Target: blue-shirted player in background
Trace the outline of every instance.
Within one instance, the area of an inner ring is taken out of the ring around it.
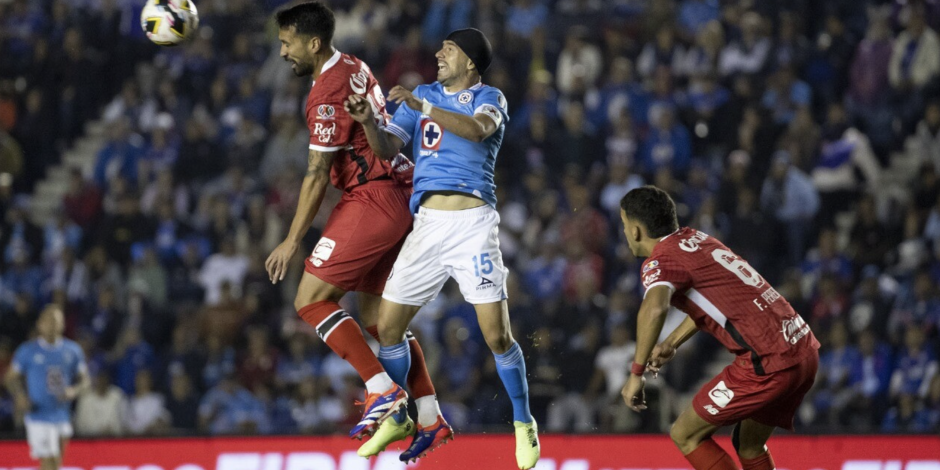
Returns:
[[[351,95],[344,105],[352,117],[363,125],[371,148],[384,159],[395,158],[400,148],[413,140],[415,162],[414,193],[409,203],[415,215],[413,231],[407,238],[386,285],[379,311],[380,361],[396,383],[404,384],[410,364],[409,347],[405,337],[406,328],[420,308],[436,297],[449,276],[455,278],[465,299],[474,305],[485,340],[495,356],[497,370],[512,401],[516,439],[516,458],[519,469],[534,468],[540,455],[536,424],[529,411],[528,390],[523,353],[511,335],[505,282],[507,274],[499,247],[494,175],[495,163],[508,119],[506,100],[500,90],[481,83],[481,76],[492,60],[492,49],[484,34],[474,28],[451,32],[438,53],[438,83],[418,86],[412,93],[397,85],[387,98],[401,105],[386,128],[380,129],[373,118],[374,109],[364,97]],[[400,456],[403,461],[415,459],[454,436],[441,414],[434,397],[418,399],[418,430],[410,447]],[[372,448],[382,448],[401,434],[393,431],[401,420],[387,419],[372,440],[383,440]]]
[[[71,402],[90,384],[83,352],[78,344],[61,336],[64,330],[64,316],[58,306],[50,305],[43,310],[37,321],[38,338],[20,345],[14,353],[13,361],[6,377],[6,386],[13,396],[18,412],[23,415],[31,456],[40,461],[40,470],[56,470],[60,467],[67,440],[71,437],[70,408]]]

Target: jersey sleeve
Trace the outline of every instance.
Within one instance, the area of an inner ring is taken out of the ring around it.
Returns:
[[[73,344],[73,350],[76,355],[75,368],[74,372],[78,375],[88,374],[88,368],[87,363],[84,352],[80,346],[76,343],[77,344]]]
[[[675,293],[687,290],[691,285],[691,277],[686,269],[672,257],[667,255],[658,255],[649,259],[643,264],[641,276],[646,293],[650,289],[656,286],[667,286]]]
[[[509,121],[508,110],[508,106],[505,97],[499,89],[491,87],[485,87],[481,92],[477,94],[474,101],[475,109],[473,115],[483,114],[491,118],[498,127]]]
[[[22,374],[24,373],[28,364],[29,352],[28,342],[16,349],[10,367],[17,373]]]
[[[317,96],[311,96],[306,113],[307,124],[310,132],[310,149],[322,152],[331,152],[341,150],[349,144],[355,122],[345,110],[343,104],[345,98],[341,86],[334,89],[321,91],[315,89],[310,93],[317,92]]]
[[[385,128],[385,131],[394,135],[400,139],[405,146],[411,141],[414,130],[419,118],[419,112],[402,103],[398,108]],[[420,86],[414,89],[413,95],[419,99],[424,99],[424,87]]]

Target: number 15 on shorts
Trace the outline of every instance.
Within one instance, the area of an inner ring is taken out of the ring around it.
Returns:
[[[473,256],[473,260],[475,272],[475,276],[479,278],[481,275],[487,275],[493,273],[494,266],[489,254],[490,253],[483,253],[478,256]]]

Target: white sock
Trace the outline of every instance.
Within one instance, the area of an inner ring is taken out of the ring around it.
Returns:
[[[418,424],[423,427],[427,427],[435,424],[439,415],[441,415],[440,407],[435,395],[430,395],[415,399],[418,412]]]
[[[394,384],[389,375],[385,372],[377,374],[371,378],[365,383],[368,394],[378,393],[380,394],[385,392],[392,388]]]

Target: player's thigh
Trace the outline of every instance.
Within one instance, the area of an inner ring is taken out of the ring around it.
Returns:
[[[508,270],[505,266],[499,245],[498,232],[499,215],[490,205],[468,210],[478,215],[466,220],[450,220],[447,229],[449,233],[442,249],[442,262],[457,281],[465,300],[475,305],[496,303],[507,299],[506,284]]]
[[[441,241],[446,235],[438,222],[418,215],[415,219],[412,231],[408,234],[389,274],[382,294],[382,298],[396,304],[417,307],[425,305],[437,296],[449,276],[441,261]]]
[[[692,402],[692,408],[703,420],[719,427],[732,425],[754,416],[770,404],[774,403],[789,392],[784,378],[777,373],[760,376],[752,370],[732,363],[715,377],[705,384],[695,395]]]
[[[345,295],[346,291],[339,287],[333,285],[308,271],[305,271],[302,276],[295,299],[295,309],[299,310],[304,307],[313,303],[323,301],[332,301],[337,302]]]
[[[359,318],[360,324],[364,327],[376,326],[378,322],[379,310],[382,299],[380,295],[376,295],[363,292],[358,292],[359,312]]]
[[[503,354],[511,347],[513,340],[510,324],[507,300],[501,300],[501,301],[483,304],[474,304],[474,308],[476,312],[479,325],[486,341],[491,350],[497,354]]]
[[[745,459],[750,459],[758,457],[763,453],[765,444],[769,439],[776,428],[773,426],[763,424],[753,419],[747,419],[740,422],[736,427],[733,433],[732,440],[733,444],[738,455]]]
[[[719,427],[705,420],[690,406],[683,411],[672,426],[670,430],[670,437],[684,455],[687,455],[696,449],[699,444],[713,435]]]

